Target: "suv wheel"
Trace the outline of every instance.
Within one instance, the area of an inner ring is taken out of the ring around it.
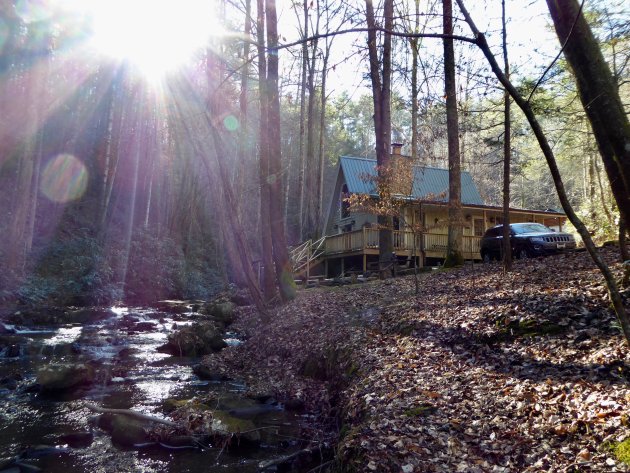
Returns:
[[[490,263],[492,259],[491,256],[489,252],[483,252],[481,255],[483,263],[485,264],[489,264]]]
[[[519,250],[518,254],[518,258],[521,259],[526,259],[530,257],[530,255],[527,249],[523,248]]]

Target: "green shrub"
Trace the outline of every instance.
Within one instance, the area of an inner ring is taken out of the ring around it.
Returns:
[[[145,231],[137,233],[132,241],[128,259],[125,283],[125,298],[130,301],[145,302],[169,298],[178,297],[177,282],[184,269],[184,257],[182,249],[170,238],[160,238]],[[120,264],[126,264],[122,260]]]
[[[39,252],[34,271],[16,291],[17,299],[24,304],[88,305],[109,303],[120,299],[120,291],[113,280],[113,270],[104,257],[97,240],[88,234],[78,234],[71,237],[54,240],[46,247]]]
[[[630,465],[630,437],[622,442],[618,443],[614,448],[614,453],[617,459],[621,462],[627,465]]]

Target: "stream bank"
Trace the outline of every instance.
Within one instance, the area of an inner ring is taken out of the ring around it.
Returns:
[[[303,428],[311,422],[298,403],[287,403],[269,393],[254,394],[244,378],[212,372],[199,364],[201,357],[210,353],[235,349],[247,337],[231,328],[235,304],[222,300],[212,304],[194,301],[164,301],[152,307],[64,308],[25,309],[7,314],[0,323],[0,473],[44,471],[53,473],[131,471],[156,472],[209,472],[306,471],[321,464],[321,448],[303,435]]]

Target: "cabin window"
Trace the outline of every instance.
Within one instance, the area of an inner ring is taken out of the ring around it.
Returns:
[[[393,230],[397,230],[396,231],[403,229],[401,227],[401,222],[399,218],[397,217],[393,217]]]
[[[414,209],[413,212],[413,224],[417,227],[421,225],[424,225],[424,218],[423,220],[424,215],[422,214],[420,209]]]
[[[344,219],[350,217],[350,205],[346,200],[349,196],[348,188],[345,183],[342,187],[340,197],[341,218]]]
[[[482,237],[484,233],[484,221],[483,219],[476,218],[473,220],[473,224],[474,236]]]

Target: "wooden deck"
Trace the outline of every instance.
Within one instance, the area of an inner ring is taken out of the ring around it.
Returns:
[[[325,237],[324,257],[340,257],[360,255],[378,255],[378,229],[364,228],[363,229]],[[426,258],[445,258],[447,246],[447,234],[426,233],[421,236],[415,236],[416,241],[414,246],[414,234],[410,231],[393,231],[394,252],[399,256],[418,256],[422,255]],[[463,254],[465,259],[480,259],[480,243],[481,237],[469,236],[463,236]]]

